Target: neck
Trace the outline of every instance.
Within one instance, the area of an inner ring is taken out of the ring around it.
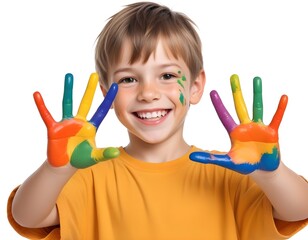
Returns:
[[[142,140],[133,135],[130,135],[130,143],[125,147],[125,151],[133,157],[142,161],[156,163],[167,162],[178,158],[184,155],[188,151],[190,147],[183,138],[178,139],[169,139],[165,141],[157,143],[149,143]]]

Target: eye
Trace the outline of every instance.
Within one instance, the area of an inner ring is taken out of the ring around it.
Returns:
[[[177,77],[173,74],[167,73],[165,74],[163,74],[161,78],[164,80],[169,80]]]
[[[137,81],[135,78],[129,77],[125,77],[127,78],[123,78],[118,81],[118,84],[125,83],[123,84],[133,83]]]

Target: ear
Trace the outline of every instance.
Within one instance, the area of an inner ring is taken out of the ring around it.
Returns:
[[[204,70],[202,69],[197,77],[194,82],[193,81],[190,90],[190,104],[196,104],[200,101],[204,91],[204,87],[206,82],[206,78]]]
[[[100,84],[100,88],[104,96],[105,97],[107,93],[107,91],[105,87]]]

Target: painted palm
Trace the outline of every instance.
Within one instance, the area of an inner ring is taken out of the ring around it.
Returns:
[[[241,90],[239,79],[237,75],[232,75],[230,79],[234,102],[235,107],[240,124],[237,124],[227,110],[221,100],[218,93],[214,90],[210,93],[212,102],[217,114],[228,133],[231,141],[231,148],[229,152],[225,154],[217,154],[213,152],[195,152],[190,155],[190,159],[197,162],[215,164],[244,174],[248,174],[256,170],[273,171],[279,166],[280,159],[280,155],[278,139],[278,129],[283,117],[288,102],[288,98],[285,94],[281,98],[278,107],[269,125],[264,125],[263,120],[262,82],[259,77],[254,77],[253,82],[254,95],[253,98],[253,116],[252,121],[249,117],[244,99]]]
[[[85,168],[102,161],[113,158],[119,155],[119,150],[116,148],[97,148],[95,144],[95,138],[97,130],[109,110],[116,95],[118,87],[116,83],[112,85],[105,98],[92,117],[89,121],[86,118],[91,106],[98,81],[98,74],[92,73],[89,79],[88,84],[81,102],[76,116],[72,115],[73,107],[73,102],[72,98],[73,92],[73,74],[66,74],[65,78],[64,91],[62,106],[62,111],[63,113],[61,122],[56,122],[46,107],[40,93],[36,92],[33,94],[36,105],[43,120],[47,128],[48,136],[48,142],[47,155],[49,163],[56,167],[64,166],[69,163],[76,168]]]

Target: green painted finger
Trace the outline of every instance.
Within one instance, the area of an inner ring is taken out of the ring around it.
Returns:
[[[62,104],[62,119],[66,119],[71,118],[73,117],[72,113],[73,107],[72,93],[73,89],[73,75],[69,73],[68,72],[65,76],[64,92]]]
[[[253,98],[253,121],[256,122],[263,122],[263,109],[262,90],[262,81],[260,77],[255,77],[253,80],[253,89],[254,93]]]

